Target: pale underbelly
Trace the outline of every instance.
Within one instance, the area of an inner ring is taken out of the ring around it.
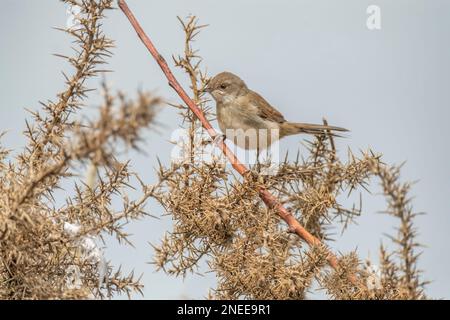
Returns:
[[[217,114],[220,128],[223,134],[236,145],[244,149],[256,149],[263,150],[269,147],[275,141],[279,140],[279,132],[278,125],[275,123],[267,121],[256,116],[250,116],[238,111],[233,114],[233,110],[227,110],[227,113],[222,112]]]

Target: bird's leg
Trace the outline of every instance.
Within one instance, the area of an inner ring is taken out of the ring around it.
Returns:
[[[223,143],[224,142],[226,138],[225,134],[220,133],[219,135],[219,133],[215,135],[212,142],[213,144],[220,148],[220,143]]]
[[[256,149],[256,168],[258,173],[260,170],[260,164],[259,157],[260,151],[259,142]]]

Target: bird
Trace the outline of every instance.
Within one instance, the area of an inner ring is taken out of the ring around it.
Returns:
[[[284,137],[297,134],[303,134],[320,135],[328,133],[337,136],[336,132],[347,132],[348,130],[340,127],[318,124],[300,123],[287,121],[284,116],[258,93],[249,89],[245,82],[235,74],[226,71],[218,74],[211,78],[205,87],[204,91],[210,94],[216,102],[216,114],[218,123],[221,130],[224,134],[223,137],[231,140],[241,148],[262,150],[270,147],[272,143]]]

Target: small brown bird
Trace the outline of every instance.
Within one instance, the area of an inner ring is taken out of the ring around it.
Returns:
[[[268,103],[262,96],[248,88],[244,81],[232,73],[228,72],[222,72],[213,77],[208,84],[205,91],[211,94],[216,102],[217,119],[220,128],[227,138],[232,140],[237,145],[246,149],[257,149],[262,150],[269,147],[273,142],[286,136],[303,133],[317,135],[324,134],[329,130],[330,132],[337,131],[344,132],[349,130],[338,127],[325,125],[289,122],[285,120],[282,114]]]

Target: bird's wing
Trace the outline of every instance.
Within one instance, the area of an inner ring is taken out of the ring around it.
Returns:
[[[283,115],[277,110],[268,103],[262,96],[257,93],[253,91],[249,91],[248,95],[250,102],[253,106],[257,107],[259,116],[264,119],[275,122],[282,123],[286,121]]]

